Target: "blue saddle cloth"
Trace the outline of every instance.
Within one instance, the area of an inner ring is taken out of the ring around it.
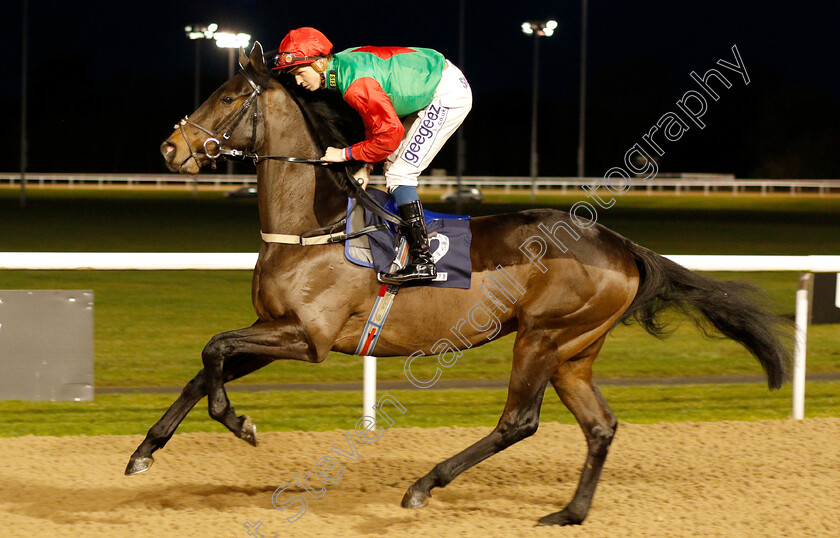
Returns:
[[[419,284],[437,287],[469,288],[471,283],[471,264],[470,253],[471,233],[469,216],[444,214],[423,210],[429,236],[430,249],[437,268],[437,276],[435,280]],[[388,227],[382,230],[378,230],[364,236],[351,239],[345,242],[345,255],[349,261],[358,265],[374,268],[378,272],[388,272],[390,267],[396,256],[399,240],[396,226],[385,221],[365,208],[356,206],[354,199],[348,199],[347,232],[353,232],[363,227],[385,223]],[[394,199],[385,192],[370,187],[366,192],[391,213],[399,214]]]

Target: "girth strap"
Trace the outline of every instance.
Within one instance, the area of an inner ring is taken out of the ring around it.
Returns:
[[[354,232],[350,233],[343,232],[318,235],[314,236],[305,236],[285,234],[277,234],[261,232],[261,237],[264,242],[269,243],[292,244],[303,246],[330,244],[341,242],[356,237],[368,234],[374,231],[381,230],[386,228],[386,224],[378,224],[363,228]]]

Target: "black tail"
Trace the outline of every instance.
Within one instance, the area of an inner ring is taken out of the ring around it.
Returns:
[[[790,335],[790,321],[765,311],[754,298],[758,292],[755,288],[744,283],[715,281],[695,273],[627,239],[625,244],[635,259],[640,275],[640,285],[634,300],[620,321],[625,322],[635,319],[648,332],[657,337],[663,337],[664,328],[657,316],[666,308],[675,307],[688,316],[708,335],[706,320],[725,336],[742,344],[756,357],[766,372],[770,388],[779,388],[788,376],[791,358],[789,346],[785,344]]]

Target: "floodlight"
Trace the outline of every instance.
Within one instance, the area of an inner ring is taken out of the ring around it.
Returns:
[[[243,33],[235,34],[224,32],[216,32],[213,37],[216,41],[216,45],[220,48],[232,48],[236,49],[243,48],[247,48],[251,38],[250,34]]]
[[[552,36],[558,26],[557,20],[549,20],[547,21],[527,21],[522,23],[521,28],[524,34],[548,37]]]

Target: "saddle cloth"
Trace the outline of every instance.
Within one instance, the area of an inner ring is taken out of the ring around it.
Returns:
[[[416,283],[436,287],[469,288],[471,281],[471,264],[470,253],[471,233],[469,216],[441,214],[424,210],[431,252],[438,272],[436,280]],[[357,265],[373,268],[378,272],[387,272],[396,256],[399,239],[395,224],[387,223],[387,228],[347,240],[345,244],[345,255],[348,260]],[[354,199],[348,199],[348,207],[346,232],[351,233],[365,227],[379,224],[385,221],[365,208],[356,204]],[[386,192],[369,187],[366,192],[392,214],[398,212],[395,201]]]

